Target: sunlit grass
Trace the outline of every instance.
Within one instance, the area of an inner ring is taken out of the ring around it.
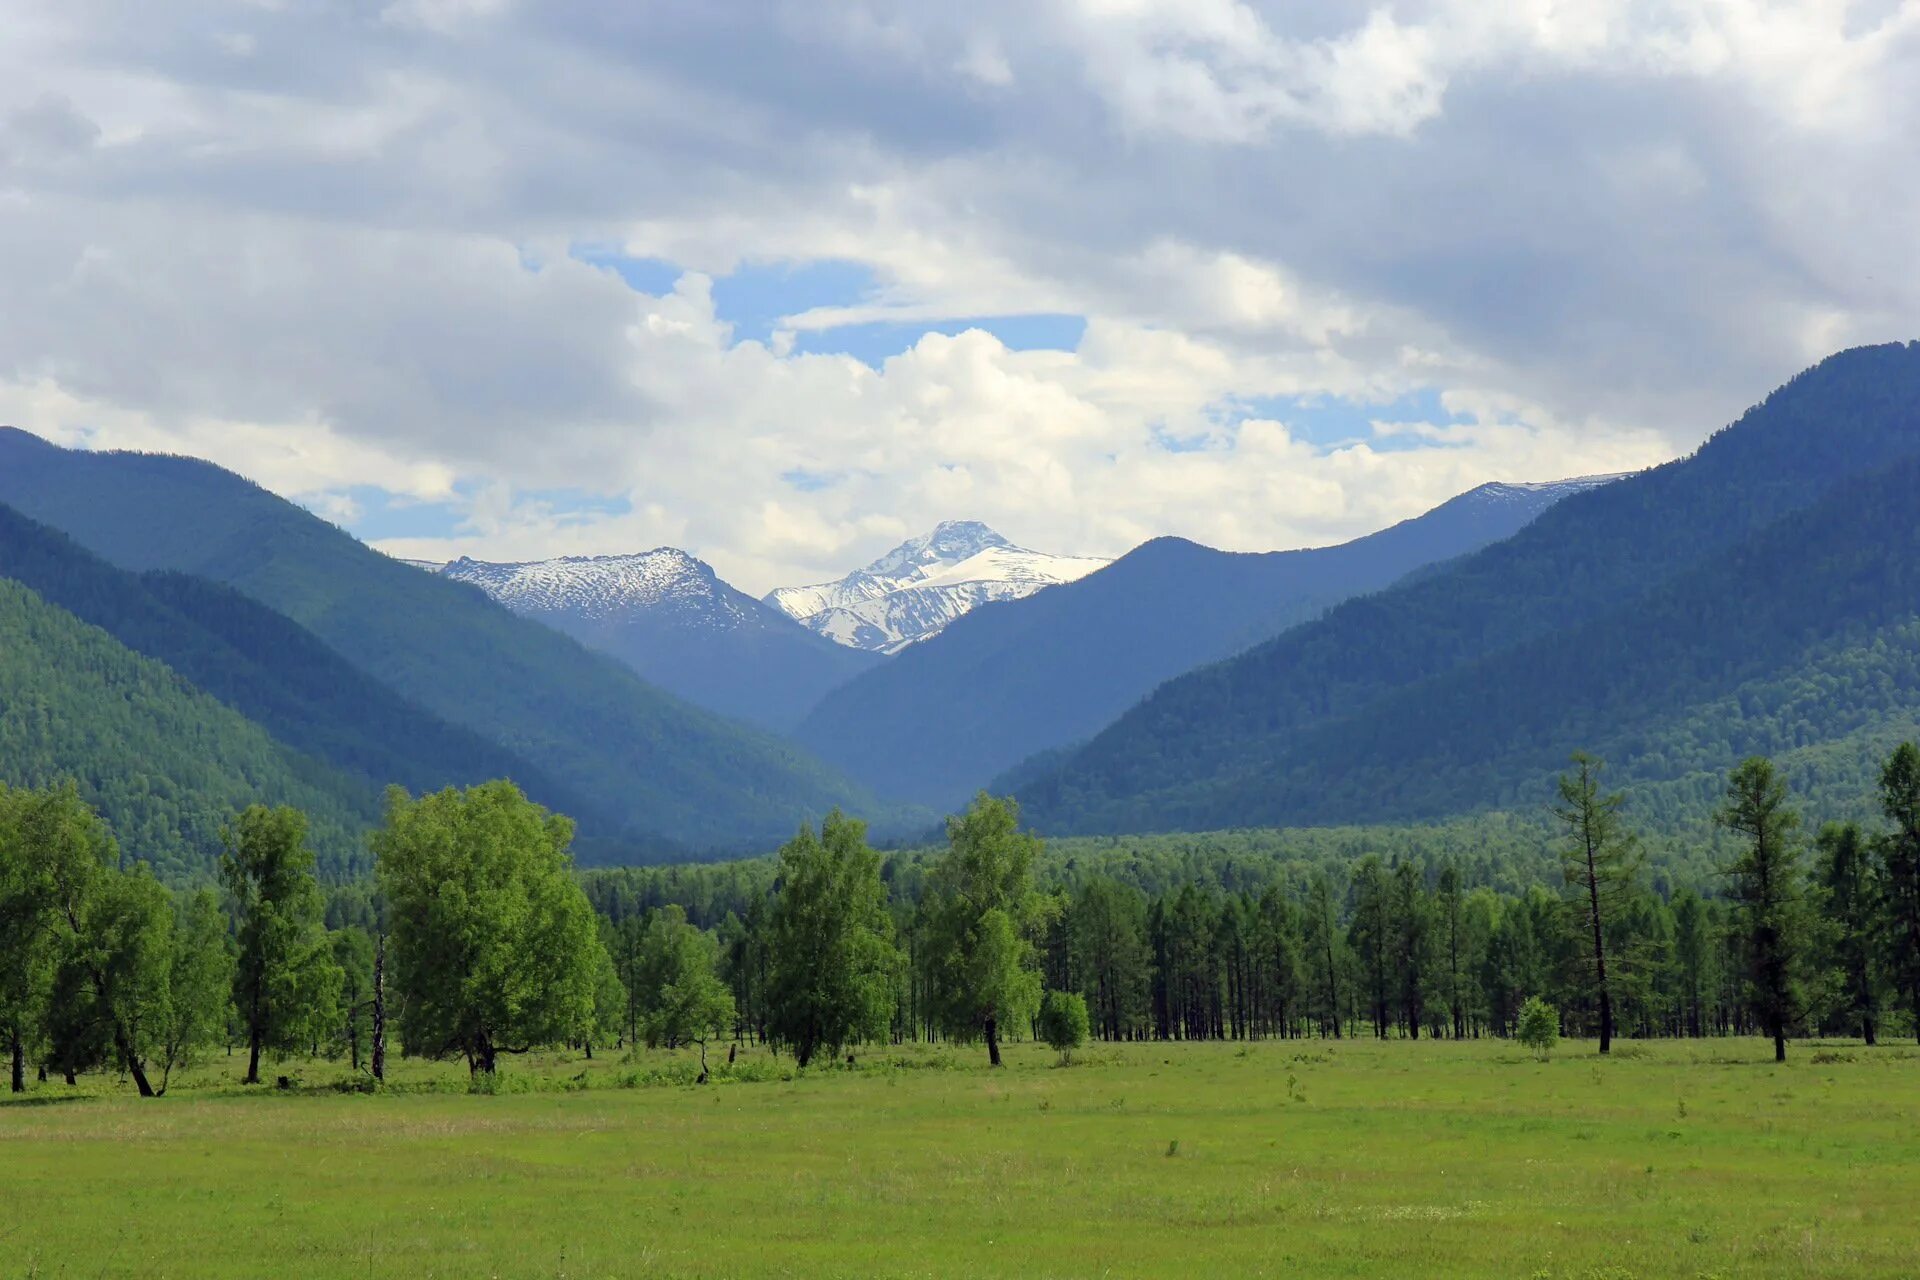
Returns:
[[[1307,1042],[1093,1048],[1064,1070],[1039,1046],[1013,1046],[1006,1071],[989,1072],[982,1052],[919,1049],[861,1053],[858,1062],[780,1080],[787,1063],[743,1053],[740,1068],[760,1081],[616,1087],[671,1076],[688,1064],[664,1054],[513,1059],[497,1096],[467,1096],[460,1066],[399,1062],[395,1089],[377,1097],[331,1090],[345,1066],[297,1063],[298,1089],[238,1089],[236,1061],[217,1060],[156,1102],[139,1102],[107,1080],[39,1087],[24,1104],[0,1101],[0,1275],[729,1276],[1211,1275],[1620,1277],[1920,1275],[1920,1056],[1910,1047],[1798,1047],[1784,1068],[1758,1040],[1621,1045],[1626,1056],[1605,1062],[1576,1042],[1542,1065],[1503,1043]]]

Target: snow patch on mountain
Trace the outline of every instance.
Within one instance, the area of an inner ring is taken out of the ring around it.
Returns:
[[[1024,598],[1043,588],[1083,577],[1110,563],[1100,558],[1056,556],[1019,547],[978,521],[948,521],[921,537],[908,540],[863,568],[833,582],[775,589],[763,599],[819,634],[846,646],[891,654],[938,633],[957,618],[985,603]]]

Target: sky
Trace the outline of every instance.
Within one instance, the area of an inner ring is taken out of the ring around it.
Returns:
[[[513,560],[682,546],[749,591],[833,577],[944,519],[978,519],[1038,550],[1109,556],[1162,533],[1241,551],[1329,544],[1418,513],[1478,483],[1634,470],[1684,453],[1803,366],[1846,346],[1920,335],[1920,0],[1237,2],[1233,0],[724,0],[236,0],[0,0],[0,419],[66,444],[189,452],[231,467],[398,555]]]

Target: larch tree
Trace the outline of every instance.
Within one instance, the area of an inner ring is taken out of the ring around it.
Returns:
[[[1785,1061],[1787,1033],[1804,1008],[1803,970],[1806,962],[1806,918],[1797,813],[1790,807],[1787,784],[1770,760],[1753,756],[1736,768],[1730,777],[1719,821],[1744,839],[1745,847],[1729,869],[1738,916],[1748,1002],[1760,1026],[1773,1038],[1776,1061]]]
[[[1866,1045],[1875,1044],[1879,989],[1875,950],[1881,918],[1881,896],[1869,841],[1856,823],[1828,823],[1816,837],[1816,877],[1825,899],[1825,914],[1831,926],[1829,942],[1833,967],[1839,975],[1842,1002]]]
[[[1599,1053],[1609,1054],[1614,1028],[1613,993],[1609,975],[1606,936],[1615,914],[1635,889],[1645,860],[1636,837],[1625,825],[1620,812],[1625,800],[1621,793],[1602,794],[1599,783],[1602,762],[1581,752],[1573,756],[1573,771],[1558,778],[1559,802],[1552,811],[1567,833],[1568,845],[1562,852],[1563,878],[1572,895],[1571,905],[1579,925],[1582,948],[1590,964],[1599,1014]]]
[[[929,998],[935,1021],[943,1033],[963,1042],[984,1039],[992,1066],[1001,1066],[1001,1037],[1005,1028],[1026,1025],[1035,1015],[1042,992],[1029,931],[1042,909],[1034,888],[1033,869],[1042,842],[1019,829],[1017,804],[982,793],[964,814],[948,819],[949,848],[932,872],[928,948],[932,980]]]
[[[1466,1030],[1465,989],[1463,982],[1463,968],[1466,958],[1466,924],[1461,878],[1457,861],[1449,857],[1441,866],[1437,879],[1434,903],[1438,929],[1438,945],[1443,957],[1444,973],[1443,986],[1448,1009],[1451,1033],[1455,1039],[1465,1038]]]
[[[770,964],[767,1030],[772,1040],[792,1052],[798,1065],[806,1067],[817,1053],[884,1036],[894,1011],[894,983],[900,964],[877,853],[867,844],[865,824],[835,810],[828,815],[818,836],[807,826],[779,852],[779,886],[770,917]]]
[[[262,1051],[292,1051],[312,1046],[332,1030],[343,978],[322,925],[322,899],[314,873],[315,855],[307,843],[307,818],[300,810],[253,805],[236,817],[223,831],[221,871],[238,924],[233,996],[248,1043],[248,1066],[242,1083],[258,1084]]]
[[[1905,1002],[1915,1036],[1920,1039],[1920,749],[1910,742],[1898,747],[1884,766],[1880,779],[1881,808],[1895,829],[1878,843],[1882,866],[1888,967],[1894,984]]]
[[[574,825],[529,800],[510,782],[496,781],[412,799],[399,787],[389,790],[385,823],[374,835],[377,880],[389,904],[392,948],[390,981],[406,1051],[434,1058],[463,1054],[473,1075],[494,1074],[499,1056],[565,1040],[593,1017],[600,946],[592,907],[573,872],[569,851]]]

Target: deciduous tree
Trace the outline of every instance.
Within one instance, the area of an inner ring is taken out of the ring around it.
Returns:
[[[807,1066],[817,1052],[884,1035],[894,1008],[894,977],[899,967],[878,856],[867,844],[865,824],[836,811],[829,813],[818,836],[807,826],[779,852],[779,888],[770,917],[770,973],[767,1029],[773,1041],[791,1050],[799,1066]]]
[[[397,787],[389,792],[385,823],[374,837],[377,879],[389,902],[392,946],[391,981],[407,1051],[434,1057],[463,1054],[474,1074],[495,1072],[498,1055],[565,1040],[592,1016],[600,945],[591,906],[574,876],[568,851],[574,829],[570,821],[531,802],[510,782],[494,781],[463,791],[452,788],[415,800]]]

